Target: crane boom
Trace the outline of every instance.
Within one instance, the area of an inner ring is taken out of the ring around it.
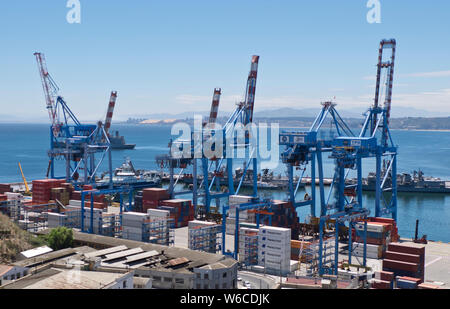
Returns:
[[[255,98],[256,89],[257,75],[258,72],[259,56],[254,55],[252,58],[251,65],[251,69],[248,77],[245,98],[245,103],[246,113],[247,111],[246,119],[244,125],[247,125],[248,123],[252,123],[253,119],[253,114]]]
[[[23,179],[26,190],[26,193],[30,193],[29,187],[26,179],[23,172],[20,162],[18,162],[18,164],[22,178]]]
[[[58,87],[49,74],[47,69],[45,57],[43,53],[36,52],[34,54],[36,58],[40,74],[43,89],[46,101],[46,105],[52,125],[57,125],[57,114],[56,107],[55,98],[59,89]]]
[[[384,70],[386,73],[386,91],[385,96],[384,107],[386,110],[386,117],[387,125],[389,124],[391,108],[392,96],[394,69],[395,60],[396,42],[395,38],[388,40],[382,40],[380,44],[379,51],[379,55],[378,59],[377,70],[376,89],[374,103],[374,108],[378,108],[380,103],[380,93],[382,74]],[[383,61],[383,53],[385,49],[391,49],[391,55],[389,60]],[[377,124],[377,115],[375,114],[373,119],[372,130],[376,130]],[[387,140],[386,133],[387,128],[383,128],[383,134],[385,138],[384,140]]]
[[[105,121],[105,125],[104,127],[106,134],[109,134],[109,130],[111,126],[113,114],[117,97],[117,93],[116,91],[112,91],[111,94],[106,117]]]
[[[217,118],[219,105],[220,101],[221,94],[221,90],[220,88],[216,88],[214,91],[213,99],[210,114],[209,121],[210,125],[211,123],[215,123]]]

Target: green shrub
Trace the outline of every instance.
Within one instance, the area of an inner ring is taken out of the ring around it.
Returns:
[[[72,229],[69,229],[65,227],[57,227],[59,228],[52,229],[48,236],[48,243],[50,247],[54,250],[59,250],[71,247],[73,243],[73,233]]]

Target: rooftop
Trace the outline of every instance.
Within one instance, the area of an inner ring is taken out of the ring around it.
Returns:
[[[29,276],[5,286],[6,289],[101,289],[115,283],[119,279],[123,277],[124,273],[119,273],[83,271],[79,271],[73,272],[72,270],[64,269],[51,268]]]
[[[21,252],[20,254],[25,258],[31,258],[44,254],[48,253],[53,251],[54,250],[47,246],[44,246],[36,248]]]
[[[9,271],[14,267],[10,265],[0,265],[0,277],[7,273]]]

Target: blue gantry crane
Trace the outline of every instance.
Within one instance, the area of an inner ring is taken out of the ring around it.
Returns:
[[[335,198],[333,202],[327,204],[327,214],[320,217],[319,274],[323,275],[327,269],[333,274],[337,274],[339,246],[339,229],[345,222],[349,223],[348,233],[349,237],[348,247],[349,255],[349,263],[351,264],[353,246],[352,239],[352,229],[356,222],[367,218],[370,212],[363,204],[362,189],[363,182],[362,171],[362,160],[368,158],[376,158],[376,182],[375,213],[376,217],[391,215],[393,219],[397,220],[397,185],[396,180],[397,158],[397,147],[394,143],[389,128],[389,122],[392,98],[396,43],[394,39],[381,41],[379,51],[375,98],[373,106],[369,109],[359,136],[339,136],[332,141],[332,152],[330,157],[335,160],[335,172],[333,183]],[[326,221],[331,219],[335,220],[335,246],[333,268],[327,268],[324,261],[324,225]],[[360,236],[364,243],[363,266],[366,266],[366,249],[367,222],[365,222],[364,231]],[[347,176],[352,169],[357,171],[356,182],[347,181]],[[383,106],[379,106],[382,99],[383,92],[385,93]],[[386,58],[385,51],[391,51]],[[385,92],[380,88],[385,87]],[[380,81],[384,78],[385,82]]]
[[[169,191],[172,197],[188,194],[192,194],[194,207],[197,213],[199,198],[204,198],[204,214],[209,214],[212,200],[216,200],[216,207],[220,208],[220,199],[229,197],[231,195],[238,194],[248,174],[249,168],[252,164],[253,196],[257,197],[257,149],[255,132],[251,128],[255,98],[259,56],[252,56],[251,67],[247,82],[244,101],[238,103],[236,108],[222,128],[215,125],[221,90],[215,89],[209,123],[201,125],[201,128],[193,132],[189,140],[177,140],[169,143],[169,147],[176,150],[167,155],[157,156],[156,160],[160,166],[169,168],[170,178]],[[192,175],[193,181],[192,190],[175,191],[175,186],[183,173],[191,164],[193,171]],[[233,176],[233,168],[237,154],[243,152],[244,170],[236,186]],[[201,183],[198,185],[198,169],[201,162]],[[205,153],[204,147],[209,142],[211,154]],[[175,170],[181,170],[176,179]]]
[[[73,113],[63,98],[59,93],[59,88],[50,75],[47,68],[44,54],[38,52],[34,54],[36,58],[42,83],[48,112],[51,123],[50,131],[49,172],[51,178],[65,178],[67,182],[71,182],[77,187],[86,184],[91,184],[95,185],[95,178],[99,168],[106,158],[108,161],[109,173],[112,174],[111,145],[107,134],[101,121],[95,125],[87,124],[82,124]],[[55,167],[55,159],[65,160],[65,176],[56,176]],[[112,177],[110,179],[110,188],[112,188]],[[100,159],[96,160],[97,155],[100,155]]]
[[[322,109],[308,131],[285,131],[280,133],[279,144],[287,148],[281,153],[281,160],[287,166],[289,183],[288,187],[289,193],[289,200],[295,208],[307,206],[310,206],[311,217],[316,215],[316,180],[319,180],[320,204],[321,206],[320,215],[326,215],[326,207],[323,166],[323,153],[331,152],[331,146],[333,139],[337,136],[351,136],[355,135],[339,114],[335,107],[335,103],[330,101],[322,103]],[[308,164],[310,168],[311,178],[311,193],[308,198],[298,201],[296,196],[306,172]],[[335,129],[331,136],[324,133],[322,129],[328,118]],[[301,170],[301,176],[294,182],[294,168]],[[318,178],[316,175],[316,169],[318,172]]]

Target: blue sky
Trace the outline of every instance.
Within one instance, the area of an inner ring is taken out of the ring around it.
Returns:
[[[81,119],[96,120],[103,118],[111,89],[119,91],[115,119],[125,119],[129,116],[157,113],[177,113],[187,111],[204,111],[209,109],[214,87],[221,87],[223,94],[220,111],[230,111],[243,94],[252,54],[261,55],[255,110],[283,107],[304,108],[319,107],[319,102],[335,97],[340,108],[362,110],[371,104],[374,93],[374,81],[379,41],[384,38],[396,38],[398,44],[395,78],[393,108],[410,107],[446,116],[450,116],[450,2],[445,0],[424,1],[412,0],[381,0],[381,24],[369,24],[366,19],[367,11],[367,0],[337,1],[333,0],[297,1],[217,1],[81,0],[81,24],[69,24],[66,20],[66,0],[16,1],[1,1],[0,8],[0,67],[3,73],[0,77],[0,115],[19,115],[28,119],[46,119],[44,98],[33,51],[45,52],[49,71],[60,86],[62,94],[73,110]]]

